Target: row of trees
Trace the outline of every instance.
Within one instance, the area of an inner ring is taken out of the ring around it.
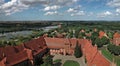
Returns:
[[[107,47],[107,48],[112,54],[116,55],[120,55],[120,46],[117,46],[113,44],[109,44]]]
[[[110,43],[110,40],[108,38],[104,37],[100,38],[96,38],[94,42],[97,46],[99,48],[103,47],[103,45],[106,45]]]

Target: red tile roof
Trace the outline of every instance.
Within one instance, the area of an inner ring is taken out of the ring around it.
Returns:
[[[6,56],[8,56],[12,54],[13,55],[17,53],[17,52],[13,46],[8,46],[4,48],[5,57]],[[8,50],[9,50],[9,51],[8,52]]]
[[[120,44],[120,33],[116,32],[115,34],[114,32],[113,39],[113,44],[117,45],[118,47]]]
[[[30,41],[24,43],[24,46],[29,49],[33,51],[33,55],[34,55],[38,54],[42,52],[42,50],[45,50],[42,48],[46,47],[47,49],[46,44],[46,43],[43,37],[39,37],[41,38],[34,39]]]
[[[76,44],[77,39],[76,41],[76,39],[72,39],[62,38],[52,38],[46,37],[45,40],[48,47],[49,48],[54,48],[58,49],[61,48],[65,48],[67,46],[65,45],[70,45],[71,43],[71,47],[74,48]]]
[[[115,34],[114,32],[113,38],[120,38],[120,35],[117,31]]]
[[[18,52],[23,51],[25,49],[24,44],[21,44],[17,46],[14,46],[15,50]]]
[[[58,38],[48,38],[48,37],[44,39],[43,37],[39,37],[41,38],[34,39],[28,42],[24,43],[24,45],[21,45],[13,47],[9,46],[4,48],[5,55],[7,56],[7,62],[10,66],[21,62],[27,59],[33,59],[32,56],[32,52],[33,52],[33,55],[36,55],[42,52],[46,51],[47,46],[49,48],[59,49],[60,48],[65,48],[67,46],[71,46],[71,48],[75,48],[77,40],[79,42],[79,46],[80,44],[83,52],[83,53],[87,60],[87,65],[90,66],[96,65],[97,66],[110,66],[110,62],[103,57],[98,51],[96,46],[92,46],[91,42],[92,44],[92,42],[86,39],[74,39]],[[27,48],[29,49],[25,49],[24,46]],[[36,50],[35,51],[30,51],[32,50]],[[1,51],[0,51],[1,54],[3,52]],[[8,50],[10,51],[7,51]]]
[[[82,47],[83,53],[85,56],[87,61],[87,65],[90,66],[96,65],[97,66],[110,66],[110,62],[108,60],[107,61],[105,57],[102,56],[104,55],[101,55],[98,51],[96,46],[92,46],[91,42],[85,39],[84,41],[83,39],[84,43],[83,41],[81,45]]]
[[[28,59],[28,57],[26,51],[22,51],[13,55],[9,55],[6,60],[6,61],[8,64],[6,65],[11,66],[24,61]]]
[[[0,66],[6,66],[5,63],[6,58],[5,58],[1,60],[0,61]]]
[[[4,57],[4,52],[3,48],[0,48],[0,62]]]
[[[105,34],[105,32],[104,31],[100,31],[99,34],[99,38],[102,38]]]

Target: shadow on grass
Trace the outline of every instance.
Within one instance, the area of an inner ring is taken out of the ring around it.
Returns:
[[[55,62],[54,66],[61,66],[63,64],[60,62],[56,63]]]

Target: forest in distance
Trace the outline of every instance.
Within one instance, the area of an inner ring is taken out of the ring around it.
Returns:
[[[120,24],[120,21],[0,21],[0,33],[14,32],[18,31],[29,30],[37,30],[32,28],[37,28],[49,26],[59,25],[57,24],[61,23],[65,26],[77,26],[75,27],[80,26],[82,27],[80,28],[96,28],[110,30],[117,31],[115,30],[120,30],[120,26],[119,28]]]

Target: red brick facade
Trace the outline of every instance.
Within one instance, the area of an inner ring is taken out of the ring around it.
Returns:
[[[113,44],[118,45],[116,46],[120,45],[120,35],[117,31],[113,36]]]

